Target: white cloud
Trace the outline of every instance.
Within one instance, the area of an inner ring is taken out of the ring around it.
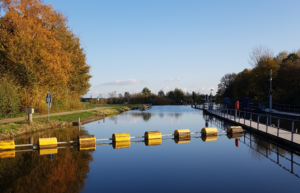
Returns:
[[[201,87],[202,92],[204,89],[205,91],[205,87]]]
[[[187,92],[189,90],[186,88],[181,89],[185,92]]]
[[[176,77],[178,78],[170,78],[164,81],[169,82],[175,82],[180,81],[180,77]]]
[[[170,89],[167,85],[166,87],[165,87],[162,89],[164,92],[165,93],[171,90]]]
[[[133,79],[130,79],[126,80],[117,80],[110,82],[103,83],[96,86],[101,86],[116,85],[134,85],[144,83],[144,81]]]
[[[211,88],[206,89],[210,91],[212,88],[214,92],[215,88],[213,87],[209,87]]]

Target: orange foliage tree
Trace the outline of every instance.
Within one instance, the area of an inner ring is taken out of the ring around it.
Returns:
[[[0,74],[12,74],[20,86],[21,90],[22,111],[26,107],[34,107],[39,112],[46,110],[45,96],[48,91],[52,92],[54,108],[78,108],[80,104],[79,97],[86,93],[90,85],[88,82],[91,77],[89,73],[90,66],[86,64],[84,51],[80,45],[80,39],[73,34],[68,28],[66,24],[67,20],[62,14],[54,10],[51,5],[44,5],[41,0],[0,0],[1,9],[5,11],[5,15],[1,18],[0,31]]]

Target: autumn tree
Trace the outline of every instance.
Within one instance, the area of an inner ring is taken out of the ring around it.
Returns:
[[[60,13],[53,9],[52,5],[44,5],[41,0],[24,0],[20,1],[6,0],[0,0],[0,7],[5,13],[0,22],[0,76],[9,73],[13,75],[17,83],[20,87],[22,106],[23,111],[25,107],[34,107],[38,113],[46,109],[45,94],[49,91],[52,93],[54,106],[59,103],[65,108],[75,108],[80,107],[80,96],[86,93],[90,86],[89,81],[91,77],[89,74],[90,66],[86,65],[85,53],[80,44],[80,40],[66,25],[67,19]]]

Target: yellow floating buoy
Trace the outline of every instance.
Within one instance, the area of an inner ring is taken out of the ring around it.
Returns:
[[[1,159],[8,158],[14,158],[15,156],[15,150],[9,150],[5,151],[0,151],[0,157]]]
[[[190,141],[190,137],[186,137],[188,138],[175,138],[175,143],[178,144],[185,143],[189,143]]]
[[[129,148],[131,143],[130,141],[117,141],[113,142],[113,147],[114,149],[118,149]]]
[[[55,137],[51,138],[39,138],[39,149],[50,149],[57,148],[57,138]]]
[[[112,138],[113,142],[126,141],[130,141],[130,134],[128,133],[114,133],[112,136]]]
[[[240,139],[243,135],[243,133],[228,133],[227,135],[228,139],[236,139],[236,138]]]
[[[15,144],[14,140],[2,140],[4,141],[0,141],[0,151],[3,150],[14,150],[15,148]]]
[[[201,131],[203,135],[208,135],[206,136],[213,135],[217,135],[217,131],[218,132],[216,128],[212,127],[207,127],[209,128],[203,128]]]
[[[78,143],[82,145],[85,144],[94,144],[96,143],[96,139],[94,135],[83,135],[85,136],[80,136],[76,137],[78,138]]]
[[[188,129],[181,129],[179,130],[175,130],[174,133],[175,139],[176,137],[181,138],[190,138],[190,130]]]
[[[211,136],[203,135],[205,136],[201,136],[201,137],[204,142],[215,141],[217,140],[218,136],[216,135],[209,135]]]
[[[162,135],[160,131],[146,131],[144,135],[146,141],[147,140],[150,139],[148,140],[155,139],[161,139],[162,138],[161,134]]]
[[[57,148],[53,148],[49,149],[39,149],[39,155],[46,155],[53,154],[57,154],[58,150]]]
[[[235,133],[242,133],[243,132],[243,128],[240,126],[229,126],[227,129],[228,132]]]
[[[151,139],[145,140],[145,144],[146,146],[150,146],[161,145],[162,141],[161,137],[160,139]]]
[[[78,140],[79,146],[78,145],[79,151],[86,150],[95,150],[96,148],[96,139],[94,135],[86,135],[82,136],[78,136]]]

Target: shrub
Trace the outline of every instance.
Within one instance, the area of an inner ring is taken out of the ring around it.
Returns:
[[[20,97],[18,93],[18,87],[8,75],[4,76],[0,79],[0,118],[7,117],[14,117],[18,112],[19,114],[20,106]]]

